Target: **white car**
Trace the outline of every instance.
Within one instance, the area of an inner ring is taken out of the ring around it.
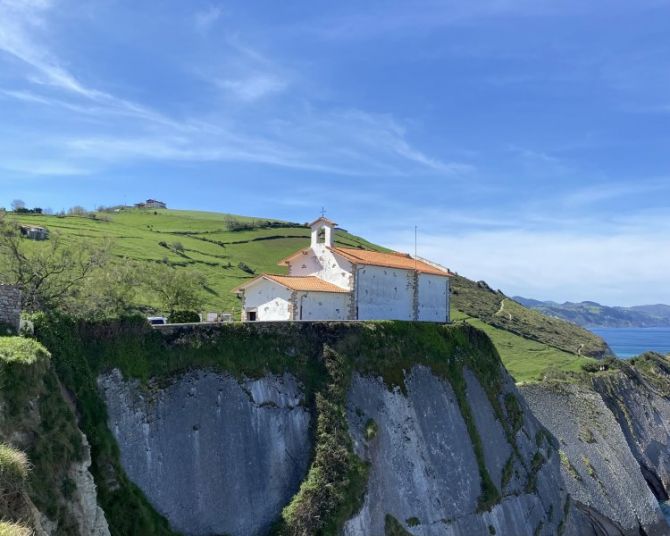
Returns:
[[[167,319],[166,317],[158,316],[154,316],[152,317],[148,317],[147,320],[151,325],[166,325],[167,323]]]

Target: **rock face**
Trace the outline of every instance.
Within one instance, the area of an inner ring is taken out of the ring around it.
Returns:
[[[67,505],[77,525],[78,534],[82,536],[109,536],[110,534],[107,522],[104,513],[97,503],[97,492],[93,477],[89,471],[91,463],[90,447],[86,438],[82,433],[82,440],[84,449],[84,460],[71,466],[69,472],[71,480],[75,483],[75,490]]]
[[[618,373],[594,378],[593,387],[600,395],[617,420],[633,455],[638,462],[643,475],[653,492],[659,500],[667,500],[670,492],[670,401],[667,396],[670,385],[670,375],[662,369],[655,369],[654,383],[649,381],[649,376],[629,367]]]
[[[670,529],[664,520],[656,499],[647,485],[616,416],[612,413],[600,394],[588,386],[543,383],[521,387],[521,391],[533,412],[560,442],[561,472],[571,496],[578,508],[578,513],[591,522],[592,528],[587,530],[589,523],[585,522],[578,534],[598,534],[636,536],[643,534],[650,536],[670,533]],[[657,412],[649,405],[646,409],[654,416]],[[617,396],[625,396],[625,390],[617,391]],[[642,421],[648,421],[643,412]],[[657,450],[662,450],[658,444],[654,444]],[[599,533],[594,527],[600,527]],[[643,392],[637,391],[644,398]]]
[[[307,470],[311,452],[309,429],[310,415],[304,406],[301,392],[292,376],[269,376],[257,380],[240,382],[229,376],[203,372],[188,373],[166,387],[151,386],[147,391],[134,381],[125,381],[117,370],[98,379],[109,413],[109,425],[120,447],[122,463],[128,475],[142,490],[158,511],[165,516],[176,531],[191,535],[227,534],[238,536],[265,534],[297,490]]]
[[[409,534],[427,536],[438,535],[461,536],[497,534],[502,535],[554,535],[563,530],[566,493],[561,484],[558,453],[536,420],[519,400],[522,417],[516,435],[516,455],[484,391],[474,374],[466,370],[467,401],[483,446],[486,467],[496,488],[502,491],[502,499],[489,511],[480,511],[478,502],[481,492],[480,468],[461,409],[451,385],[424,367],[416,366],[406,378],[406,396],[398,389],[392,391],[379,379],[355,375],[349,397],[348,418],[357,453],[371,464],[369,480],[362,510],[345,525],[345,536],[361,536],[386,533],[390,518]],[[499,399],[516,395],[515,387],[505,373],[505,383]],[[508,475],[502,476],[508,463]]]

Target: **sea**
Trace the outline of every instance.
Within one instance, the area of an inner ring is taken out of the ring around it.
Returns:
[[[665,327],[663,328],[590,328],[591,331],[604,339],[608,344],[616,356],[622,359],[628,359],[648,351],[654,351],[664,355],[670,354],[670,328]]]

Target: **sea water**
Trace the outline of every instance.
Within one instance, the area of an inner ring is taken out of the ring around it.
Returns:
[[[670,328],[591,328],[591,331],[601,337],[606,341],[617,357],[624,359],[633,357],[648,351],[654,351],[665,355],[670,353]]]

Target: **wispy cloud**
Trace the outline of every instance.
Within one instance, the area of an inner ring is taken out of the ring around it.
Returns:
[[[286,81],[272,75],[264,74],[255,74],[241,79],[223,79],[216,82],[218,86],[227,91],[239,99],[248,102],[252,102],[271,94],[283,91],[288,85]]]
[[[196,12],[194,16],[194,22],[197,30],[202,33],[206,33],[216,22],[220,20],[224,13],[223,8],[215,5],[211,5],[205,9]]]

